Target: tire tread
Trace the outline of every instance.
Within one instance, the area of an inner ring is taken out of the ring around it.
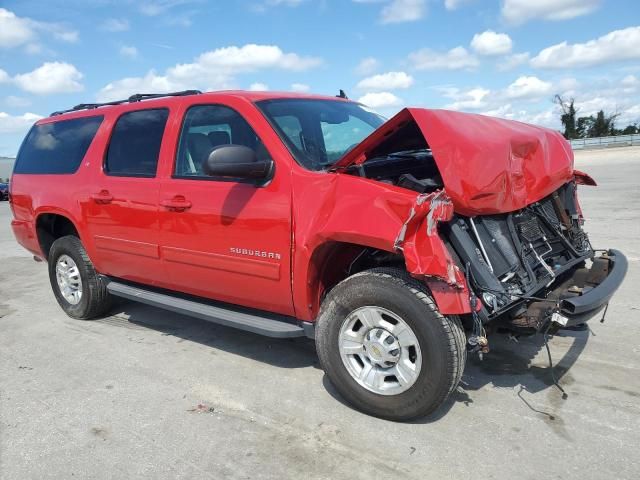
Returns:
[[[52,245],[49,256],[49,261],[53,263],[58,256],[58,250],[64,250],[73,252],[80,260],[78,267],[84,274],[86,278],[86,284],[83,284],[83,294],[88,296],[86,307],[83,312],[77,312],[71,311],[61,303],[61,307],[65,310],[66,313],[74,318],[88,320],[102,316],[110,310],[112,303],[112,297],[109,293],[103,279],[96,271],[82,243],[78,237],[71,235],[57,239]],[[58,288],[51,277],[52,288]],[[56,293],[59,303],[61,301]]]
[[[391,267],[378,267],[354,274],[336,285],[325,299],[319,313],[318,329],[316,339],[326,335],[328,328],[327,322],[337,320],[327,318],[326,311],[329,306],[329,301],[333,294],[349,287],[352,282],[357,282],[369,277],[373,277],[386,280],[410,292],[430,313],[431,319],[438,322],[444,335],[448,361],[446,365],[446,388],[442,388],[435,400],[425,403],[423,398],[426,393],[416,398],[412,404],[406,405],[408,413],[386,414],[375,414],[382,417],[397,420],[405,420],[430,414],[438,408],[456,388],[460,381],[463,373],[466,361],[466,336],[459,317],[455,315],[446,316],[441,314],[426,287],[404,270]],[[318,353],[322,366],[329,365],[329,359],[328,342],[321,340],[318,344]]]

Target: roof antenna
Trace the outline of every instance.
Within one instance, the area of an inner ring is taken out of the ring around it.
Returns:
[[[339,93],[336,97],[344,99],[348,99],[348,97],[345,92],[345,91],[341,89],[340,88]]]

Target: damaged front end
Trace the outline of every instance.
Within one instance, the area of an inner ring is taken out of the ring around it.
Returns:
[[[552,324],[569,326],[582,323],[604,309],[626,274],[628,260],[617,250],[595,251],[583,229],[583,217],[576,196],[577,185],[596,185],[588,175],[573,169],[573,155],[567,142],[557,132],[517,122],[455,112],[419,109],[405,109],[382,126],[334,165],[334,170],[375,180],[417,192],[416,200],[395,241],[394,248],[403,254],[408,272],[426,282],[443,314],[468,314],[468,325],[477,338],[484,337],[484,325],[499,327],[520,335],[538,333]]]
[[[553,319],[561,326],[577,325],[594,316],[603,309],[624,278],[627,268],[626,258],[618,250],[594,251],[582,226],[583,221],[575,200],[575,182],[569,182],[547,197],[520,210],[503,214],[469,217],[457,215],[442,231],[466,271],[472,291],[481,299],[482,306],[478,313],[484,325],[489,322],[518,334],[529,334],[539,332]]]

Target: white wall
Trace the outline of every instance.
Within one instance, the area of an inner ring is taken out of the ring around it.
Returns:
[[[9,178],[11,174],[13,168],[13,164],[15,159],[12,158],[0,157],[0,178],[3,182],[7,178]]]

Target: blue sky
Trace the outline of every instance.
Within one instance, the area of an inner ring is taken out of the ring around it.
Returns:
[[[455,109],[505,117],[559,128],[557,107],[550,101],[555,93],[575,98],[581,114],[590,114],[601,108],[619,114],[620,125],[640,121],[640,8],[635,0],[262,0],[209,2],[204,0],[68,0],[64,1],[0,0],[0,155],[14,155],[28,127],[41,116],[84,102],[124,98],[136,92],[155,92],[193,88],[209,90],[234,88],[307,91],[335,95],[340,88],[388,117],[404,106]]]

